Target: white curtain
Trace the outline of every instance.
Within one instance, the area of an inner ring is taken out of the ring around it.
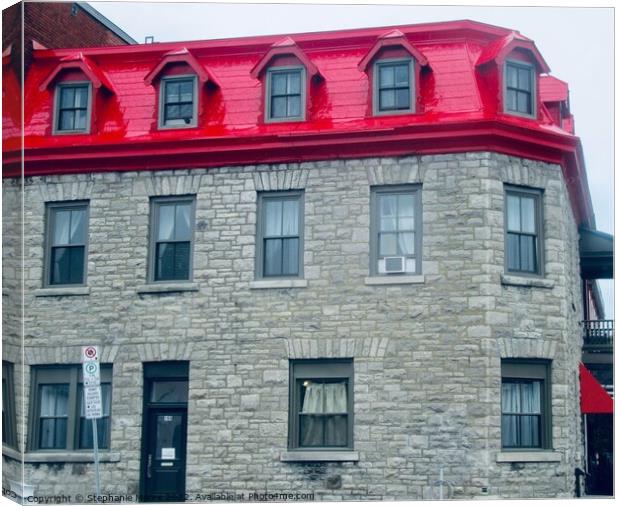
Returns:
[[[540,445],[541,392],[541,382],[535,381],[534,382],[512,383],[502,383],[502,440],[503,446],[513,447],[517,446],[530,447]]]
[[[310,383],[305,386],[305,393],[302,408],[302,415],[300,423],[300,446],[347,446],[347,386],[345,381],[338,383]],[[311,416],[313,415],[329,415],[327,416]],[[330,415],[332,413],[343,413]]]

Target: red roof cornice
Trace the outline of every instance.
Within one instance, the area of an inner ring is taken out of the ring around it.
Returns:
[[[419,65],[424,66],[428,65],[428,60],[421,52],[412,45],[400,30],[393,30],[380,36],[370,50],[358,64],[358,69],[363,72],[367,70],[368,67],[381,50],[388,47],[401,47],[407,51],[417,62]]]
[[[152,70],[145,76],[144,80],[146,85],[151,85],[154,80],[160,75],[166,66],[176,63],[184,63],[191,67],[198,77],[199,81],[203,84],[209,81],[218,86],[220,86],[218,81],[210,70],[198,62],[195,57],[187,48],[183,47],[182,49],[166,53]]]
[[[321,75],[317,67],[310,59],[303,50],[298,47],[294,40],[289,37],[287,37],[273,44],[269,49],[251,70],[250,74],[253,78],[257,79],[268,66],[272,59],[277,56],[294,55],[304,66],[309,76]]]
[[[45,91],[62,71],[70,69],[77,69],[82,71],[92,83],[95,88],[103,87],[114,94],[114,88],[106,76],[92,60],[80,52],[63,58],[60,62],[43,82],[40,86],[41,91]]]

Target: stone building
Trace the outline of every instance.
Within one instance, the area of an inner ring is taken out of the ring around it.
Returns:
[[[597,306],[580,273],[580,229],[595,229],[580,143],[573,133],[568,103],[533,42],[515,31],[468,21],[396,27],[111,48],[37,50],[26,84],[25,177],[20,179],[18,152],[4,152],[3,223],[4,361],[13,395],[6,414],[13,432],[3,446],[4,478],[22,480],[34,488],[34,495],[88,495],[93,490],[92,434],[82,412],[80,355],[82,345],[100,346],[105,417],[98,421],[102,494],[139,496],[142,500],[204,501],[216,496],[259,499],[251,494],[292,494],[294,500],[433,499],[441,468],[450,498],[572,497],[575,493],[575,468],[583,468],[579,383],[584,307]]]

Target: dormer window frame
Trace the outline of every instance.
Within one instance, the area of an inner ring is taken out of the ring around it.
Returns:
[[[402,56],[404,57],[399,57],[380,59],[375,60],[373,63],[372,85],[373,89],[372,94],[372,106],[373,116],[387,116],[409,114],[415,114],[417,111],[417,94],[416,63],[413,57]],[[410,104],[408,109],[390,109],[382,110],[380,107],[380,67],[398,64],[408,63],[409,83],[409,94]]]
[[[307,91],[308,85],[307,72],[306,67],[302,64],[294,65],[271,66],[266,69],[265,76],[265,112],[264,119],[265,123],[301,122],[306,121],[307,113]],[[278,73],[287,72],[295,72],[300,71],[300,116],[272,117],[272,93],[273,75]]]
[[[57,83],[54,90],[53,118],[52,135],[78,135],[82,134],[86,135],[91,133],[92,127],[93,93],[93,85],[91,81],[87,80],[81,80],[75,81],[62,81]],[[86,122],[85,128],[81,129],[61,129],[59,124],[61,107],[61,94],[63,88],[76,87],[82,87],[87,86]]]
[[[191,73],[186,74],[174,74],[162,75],[159,81],[158,120],[158,130],[198,128],[198,108],[200,99],[199,95],[198,80],[198,75]],[[192,95],[192,121],[189,123],[167,124],[165,122],[166,92],[166,83],[173,81],[187,80],[191,78],[193,82]]]
[[[538,118],[539,109],[538,104],[538,72],[535,64],[527,61],[513,59],[508,57],[503,63],[502,68],[502,104],[504,114],[535,120]],[[531,113],[525,113],[518,111],[509,110],[507,106],[508,104],[507,98],[508,90],[508,66],[527,68],[530,73],[530,85]]]

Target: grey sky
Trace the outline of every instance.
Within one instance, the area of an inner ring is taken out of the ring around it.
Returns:
[[[533,39],[550,67],[553,75],[569,83],[571,112],[575,115],[576,133],[582,140],[589,183],[598,229],[613,234],[613,148],[614,130],[613,37],[614,21],[612,8],[540,7],[480,7],[450,6],[438,7],[407,5],[340,5],[172,3],[92,2],[88,2],[139,42],[143,42],[146,35],[153,35],[158,42],[168,41],[224,38],[251,35],[321,31],[338,29],[465,19],[470,19],[518,30],[524,35]],[[600,281],[607,316],[613,318],[613,281]]]

